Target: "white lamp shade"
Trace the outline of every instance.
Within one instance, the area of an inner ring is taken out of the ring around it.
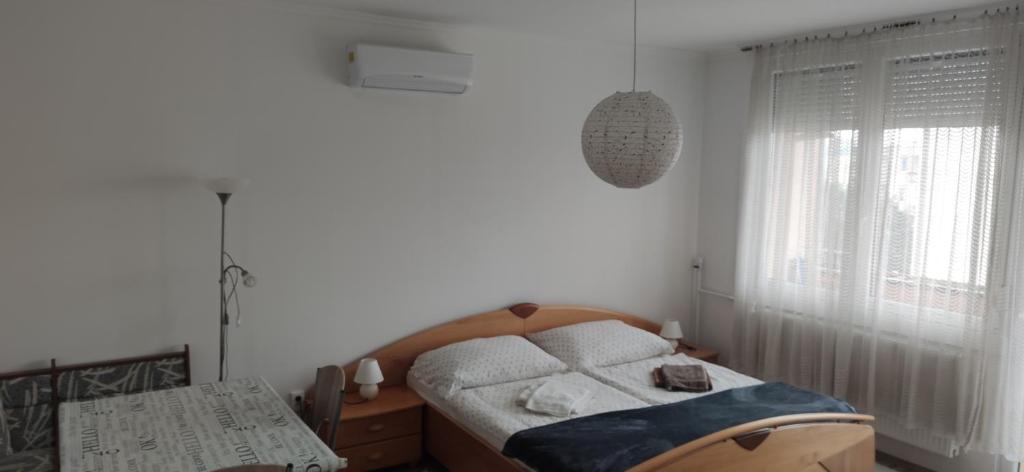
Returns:
[[[235,194],[249,184],[249,180],[244,178],[231,178],[225,177],[223,178],[215,178],[206,180],[204,184],[206,188],[218,194]]]
[[[660,334],[660,336],[666,339],[683,339],[683,334],[679,322],[674,320],[666,320],[663,324]]]
[[[365,358],[360,361],[354,380],[357,384],[376,384],[383,381],[383,375],[377,360],[372,358]]]
[[[667,103],[652,92],[617,92],[601,101],[587,116],[582,132],[582,150],[588,166],[601,179],[619,188],[639,188],[654,182],[671,169],[679,157],[682,145],[681,126]]]

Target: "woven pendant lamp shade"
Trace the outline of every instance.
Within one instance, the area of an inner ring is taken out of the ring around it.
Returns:
[[[654,182],[666,173],[678,159],[682,145],[681,128],[668,103],[650,92],[617,92],[601,101],[587,116],[582,133],[582,150],[588,166],[601,179],[619,188],[639,188]]]

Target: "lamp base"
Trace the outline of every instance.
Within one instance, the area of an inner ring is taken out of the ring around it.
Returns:
[[[680,343],[679,342],[677,339],[666,339],[669,343],[673,349],[677,349]]]
[[[377,384],[361,384],[359,390],[360,396],[367,400],[372,400],[378,396],[379,392],[379,388]]]

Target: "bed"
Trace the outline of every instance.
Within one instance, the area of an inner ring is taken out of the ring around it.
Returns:
[[[474,338],[529,335],[560,327],[601,320],[616,320],[655,334],[659,327],[646,319],[613,311],[577,306],[542,306],[522,304],[461,319],[409,336],[367,355],[378,359],[385,376],[384,386],[407,384],[422,395],[427,403],[423,430],[426,451],[454,472],[479,470],[506,471],[535,470],[523,462],[501,454],[503,444],[519,431],[534,431],[561,424],[562,419],[529,414],[514,406],[514,397],[534,378],[444,391],[417,384],[416,377],[407,375],[419,355]],[[869,415],[829,412],[767,417],[713,431],[648,458],[627,469],[634,472],[658,470],[721,471],[775,470],[849,472],[874,470],[874,433]],[[657,390],[646,376],[650,369],[662,363],[702,363],[677,354],[609,365],[571,365],[565,372],[553,372],[550,376],[585,387],[594,392],[594,399],[578,416],[580,421],[630,411],[693,403],[680,401],[680,394]],[[713,393],[757,385],[760,381],[712,364],[704,364],[716,384]],[[354,375],[356,363],[344,367],[348,375]]]

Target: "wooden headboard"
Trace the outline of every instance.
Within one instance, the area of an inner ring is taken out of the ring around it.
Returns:
[[[495,311],[470,316],[442,324],[411,335],[363,356],[377,359],[383,372],[384,380],[381,386],[404,385],[407,372],[417,357],[424,352],[457,342],[475,338],[505,335],[523,335],[556,327],[590,321],[617,319],[636,327],[655,333],[659,332],[661,325],[637,316],[603,309],[569,305],[557,305],[541,306],[529,303],[522,303]],[[354,378],[358,364],[358,359],[343,367],[347,378]],[[360,387],[354,382],[348,382],[345,390],[354,391]]]

